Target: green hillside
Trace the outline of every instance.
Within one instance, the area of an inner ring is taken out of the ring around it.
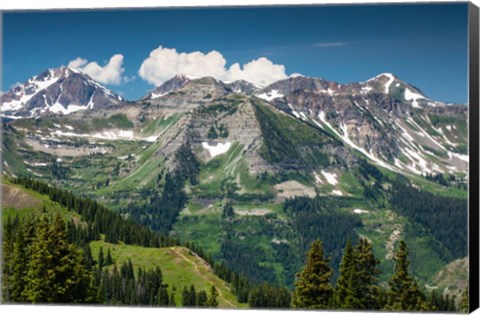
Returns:
[[[121,241],[115,244],[106,242],[103,234],[101,240],[94,240],[89,243],[91,249],[92,257],[97,261],[101,246],[105,252],[110,250],[114,263],[119,267],[130,259],[137,273],[139,267],[145,270],[152,270],[158,266],[162,271],[164,282],[168,287],[169,295],[174,294],[176,306],[182,305],[182,289],[194,285],[197,291],[204,290],[208,293],[214,285],[218,292],[218,306],[224,308],[232,308],[247,307],[246,303],[239,303],[227,283],[214,274],[213,268],[204,260],[195,253],[187,248],[179,246],[174,246],[159,248],[146,247],[135,245],[128,245]],[[76,226],[87,226],[86,221],[78,213],[69,210],[58,202],[54,201],[48,196],[3,179],[2,186],[2,215],[4,224],[17,217],[23,219],[31,217],[39,218],[45,215],[54,215],[59,214],[65,222],[73,221]],[[106,268],[112,269],[113,265]],[[96,266],[99,262],[95,261]]]

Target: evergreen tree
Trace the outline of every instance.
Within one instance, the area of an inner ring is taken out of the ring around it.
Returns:
[[[226,219],[231,218],[234,216],[234,210],[232,206],[231,202],[227,202],[223,208],[222,215],[222,219]]]
[[[208,131],[207,136],[210,139],[214,139],[218,138],[218,133],[216,131],[215,127],[212,125]]]
[[[188,305],[191,306],[196,306],[197,298],[197,296],[195,288],[193,284],[192,284],[190,288],[188,300]]]
[[[35,236],[29,250],[30,258],[27,268],[26,275],[26,285],[22,294],[27,301],[38,303],[68,303],[83,302],[87,300],[89,291],[90,277],[90,273],[87,269],[83,253],[77,249],[75,245],[68,243],[65,224],[58,213],[52,223],[45,215],[41,218],[36,231]]]
[[[196,305],[200,307],[204,307],[207,306],[207,298],[208,300],[207,293],[203,290],[197,294],[197,298]]]
[[[174,292],[173,294],[173,289],[169,299],[168,300],[168,305],[171,306],[176,306],[175,297]]]
[[[218,302],[217,298],[218,296],[218,292],[214,285],[213,287],[212,285],[211,289],[209,297],[208,295],[207,306],[212,307],[216,307],[218,306]]]
[[[1,267],[2,275],[1,279],[2,289],[2,302],[8,302],[13,300],[11,297],[11,276],[13,267],[13,263],[14,237],[15,232],[14,229],[14,224],[12,219],[8,218],[4,222],[2,232],[2,249],[1,253],[2,263]],[[17,221],[18,221],[18,216],[16,217]]]
[[[381,300],[382,294],[377,277],[380,273],[378,266],[380,262],[374,255],[371,243],[365,238],[360,238],[360,239],[357,245],[354,249],[355,265],[355,274],[354,279],[355,287],[354,291],[359,303],[356,307],[356,309],[363,309],[368,310],[379,309],[383,306],[383,302]]]
[[[113,260],[111,254],[110,247],[107,252],[107,255],[105,259],[105,266],[109,266],[109,265],[113,264]]]
[[[292,305],[296,308],[305,308],[324,309],[329,306],[334,291],[329,281],[333,273],[332,268],[328,265],[329,259],[324,258],[323,244],[319,240],[315,240],[311,245],[307,255],[307,261],[303,270],[297,275],[298,279],[295,283],[295,288],[293,294]]]
[[[171,301],[169,300],[173,298],[173,292],[171,297],[169,297],[167,289],[167,285],[161,285],[158,291],[157,295],[158,305],[164,306],[173,305],[170,303],[174,302],[175,301]]]
[[[358,309],[360,304],[358,298],[357,298],[359,294],[358,290],[359,288],[354,283],[356,275],[355,267],[357,262],[354,256],[353,249],[349,240],[348,240],[346,245],[345,250],[340,266],[339,270],[340,274],[337,281],[334,298],[334,302],[333,306],[337,309]]]
[[[182,305],[185,306],[191,306],[189,305],[190,299],[190,293],[186,286],[184,286],[182,293]]]
[[[395,267],[395,271],[388,283],[389,285],[389,290],[387,294],[387,304],[384,309],[399,311],[424,311],[429,309],[424,295],[418,287],[416,279],[409,274],[408,268],[410,264],[407,257],[408,253],[407,247],[404,241],[402,239],[400,242],[399,248],[394,259],[396,264]]]
[[[25,239],[24,228],[23,230],[24,224],[19,224],[16,232],[17,236],[13,247],[13,253],[11,271],[10,284],[10,297],[11,301],[20,302],[24,302],[26,301],[22,295],[24,289],[26,284],[26,275],[28,259],[27,256],[27,243]]]

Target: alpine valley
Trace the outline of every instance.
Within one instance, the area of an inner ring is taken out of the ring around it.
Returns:
[[[3,121],[2,156],[3,200],[14,200],[19,188],[14,182],[16,178],[28,177],[71,192],[76,196],[92,199],[121,216],[149,228],[163,236],[189,243],[210,256],[206,261],[219,262],[253,282],[293,288],[296,275],[305,263],[305,254],[313,241],[321,239],[336,279],[345,244],[365,238],[372,244],[374,254],[380,261],[380,283],[385,285],[393,272],[395,252],[402,239],[408,246],[412,272],[425,292],[435,289],[443,295],[460,297],[468,282],[467,221],[467,187],[469,162],[467,149],[468,107],[462,104],[448,104],[431,99],[418,88],[389,73],[383,73],[364,82],[340,84],[319,78],[295,76],[261,88],[245,81],[223,82],[212,77],[192,78],[179,74],[148,93],[138,101],[127,101],[76,69],[66,67],[45,71],[0,96]],[[233,298],[220,301],[222,306],[242,306]],[[213,275],[219,288],[227,285]],[[118,246],[104,242],[104,250]],[[189,251],[182,247],[174,247],[183,254]],[[97,254],[99,240],[92,248]]]

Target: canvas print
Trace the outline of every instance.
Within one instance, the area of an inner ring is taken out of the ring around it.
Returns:
[[[65,304],[201,308],[300,309],[334,310],[467,312],[469,308],[468,194],[469,181],[468,112],[468,3],[214,7],[2,12],[3,47],[1,110],[2,121],[1,162],[2,269],[1,301],[7,304]]]

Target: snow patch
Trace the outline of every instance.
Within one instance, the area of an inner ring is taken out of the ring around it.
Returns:
[[[263,93],[257,95],[257,97],[263,99],[267,101],[270,101],[277,98],[283,98],[284,96],[284,95],[279,93],[278,90],[272,89],[271,91]]]
[[[407,88],[406,87],[404,94],[404,96],[405,100],[410,101],[412,101],[412,106],[416,108],[420,108],[420,107],[417,101],[419,99],[426,99],[425,96],[422,95],[414,92]]]
[[[332,193],[333,195],[342,196],[343,196],[343,193],[339,190],[333,190]]]
[[[230,148],[232,143],[230,142],[222,143],[218,143],[214,145],[211,145],[207,142],[202,142],[202,147],[207,150],[212,158],[219,155],[226,153]]]
[[[168,92],[166,93],[162,93],[156,94],[152,92],[150,98],[150,99],[154,99],[159,98],[168,94]]]
[[[333,185],[337,185],[338,183],[337,178],[336,180],[337,175],[333,173],[329,173],[323,170],[321,172],[322,174],[325,178],[329,184]]]
[[[300,114],[299,116],[298,112],[295,111],[293,107],[289,102],[288,105],[291,109],[293,114],[296,118],[300,118]]]
[[[353,213],[358,214],[369,213],[370,211],[362,209],[353,209]]]
[[[318,184],[322,184],[323,182],[320,177],[319,174],[314,171],[313,173],[315,178],[315,182]]]

